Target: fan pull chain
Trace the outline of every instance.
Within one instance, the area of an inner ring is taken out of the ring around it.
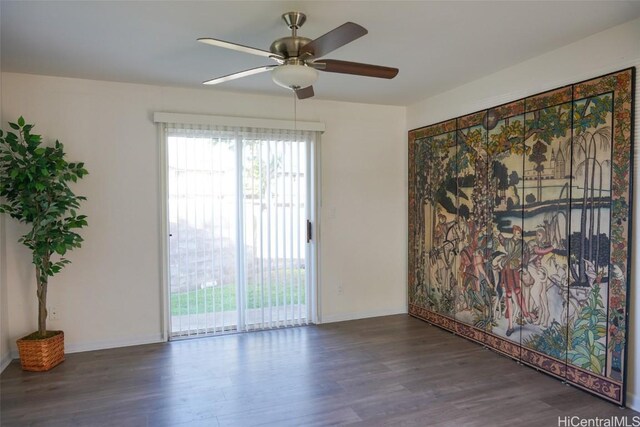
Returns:
[[[293,91],[293,95],[294,119],[294,136],[297,131],[297,96],[295,91]]]

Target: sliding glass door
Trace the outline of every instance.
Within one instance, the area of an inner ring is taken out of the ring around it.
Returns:
[[[171,337],[179,337],[306,324],[312,317],[312,277],[310,229],[313,195],[312,151],[316,133],[273,130],[187,128],[180,126],[169,126],[166,130],[169,248],[169,292]]]

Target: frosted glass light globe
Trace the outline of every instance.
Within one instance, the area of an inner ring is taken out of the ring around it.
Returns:
[[[314,84],[318,77],[318,72],[316,69],[303,65],[294,65],[287,64],[276,67],[272,71],[272,78],[275,83],[283,87],[291,89],[296,89],[305,88]]]

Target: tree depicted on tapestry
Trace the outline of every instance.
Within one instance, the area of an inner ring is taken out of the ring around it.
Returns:
[[[419,166],[416,170],[417,205],[416,250],[417,254],[416,283],[416,298],[438,313],[451,313],[454,301],[453,295],[455,279],[453,272],[454,259],[456,255],[453,231],[447,216],[453,217],[457,214],[454,204],[455,192],[455,134],[448,133],[417,140],[415,160]]]
[[[491,324],[490,301],[490,283],[484,260],[487,238],[486,225],[492,206],[489,196],[487,184],[487,152],[486,148],[487,132],[481,125],[469,127],[457,131],[458,140],[456,166],[458,172],[456,197],[459,214],[455,223],[458,250],[457,275],[457,299],[455,307],[455,318],[462,322],[484,329]]]
[[[568,362],[598,374],[604,374],[606,359],[606,333],[607,321],[604,301],[608,301],[610,224],[611,188],[612,97],[610,93],[575,101],[573,107],[572,174],[572,208],[575,207],[575,213],[572,212],[570,258],[570,297],[580,302],[580,310],[575,314],[575,318],[569,317],[570,339],[567,346]],[[625,276],[621,271],[613,270],[620,276]]]
[[[568,262],[568,244],[570,192],[570,162],[566,161],[571,155],[571,102],[545,108],[527,111],[525,121],[525,146],[529,155],[524,158],[524,193],[532,197],[525,197],[523,212],[524,234],[527,242],[526,267],[522,273],[524,288],[528,296],[528,306],[534,320],[522,330],[522,342],[524,346],[539,351],[564,363],[567,350],[567,320],[575,311],[575,301],[569,301]]]
[[[410,132],[409,202],[410,257],[410,313],[489,347],[620,404],[624,404],[624,384],[629,254],[630,179],[632,144],[632,68]]]

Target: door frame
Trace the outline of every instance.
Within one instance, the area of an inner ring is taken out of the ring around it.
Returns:
[[[308,215],[312,225],[312,239],[306,250],[306,256],[308,265],[307,274],[308,323],[313,324],[320,323],[321,299],[319,276],[321,234],[319,210],[321,206],[321,185],[320,150],[321,136],[325,129],[324,123],[312,122],[298,122],[282,120],[259,119],[155,112],[153,121],[157,124],[158,154],[158,172],[157,176],[158,188],[159,252],[159,277],[160,291],[159,302],[162,340],[166,342],[179,339],[171,336],[171,329],[169,271],[169,256],[168,173],[167,123],[240,126],[313,131],[318,132],[314,142],[307,142],[307,174],[312,179],[307,179],[307,191]],[[235,158],[241,161],[240,155]]]

